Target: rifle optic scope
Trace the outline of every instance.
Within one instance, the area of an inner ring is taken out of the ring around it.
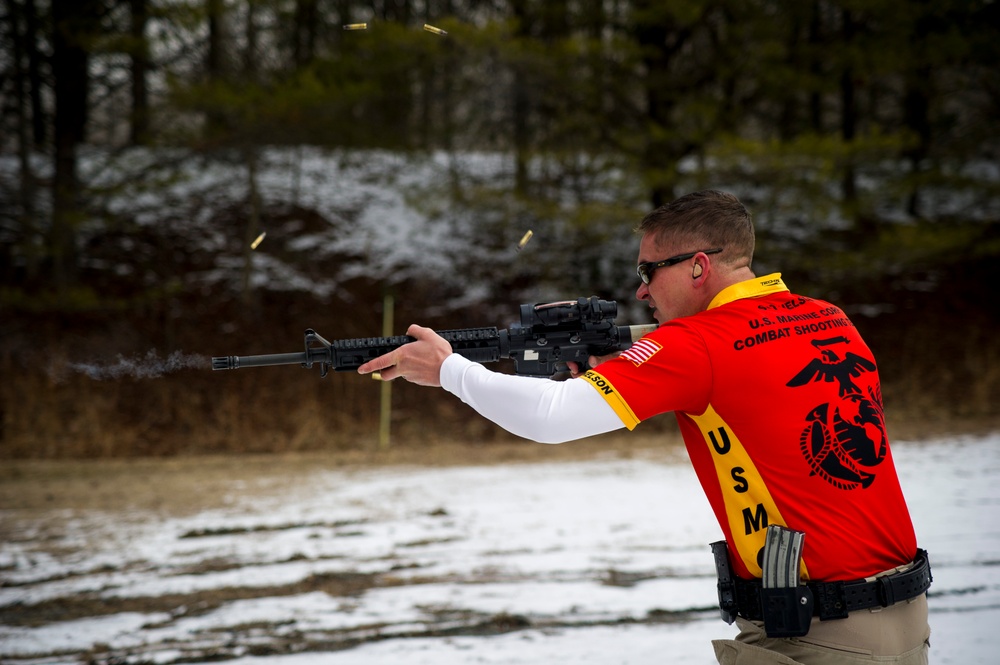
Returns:
[[[607,318],[613,320],[617,313],[617,303],[593,296],[589,298],[579,298],[575,301],[569,300],[534,305],[526,304],[521,305],[521,326],[527,328],[533,328],[537,326],[554,326],[582,321],[586,323],[597,323]]]

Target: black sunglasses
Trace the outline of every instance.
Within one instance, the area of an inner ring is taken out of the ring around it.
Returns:
[[[697,255],[698,253],[711,254],[722,252],[723,248],[717,248],[708,250],[701,250],[689,253],[682,254],[659,261],[641,263],[637,265],[636,273],[645,285],[649,284],[656,269],[663,267],[668,267],[690,259]]]

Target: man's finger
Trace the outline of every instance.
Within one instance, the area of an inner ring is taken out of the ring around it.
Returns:
[[[436,334],[433,329],[425,327],[415,324],[411,324],[407,330],[407,335],[413,337],[417,340],[424,340],[429,338],[433,338]]]
[[[380,372],[376,378],[377,378],[383,381],[391,381],[400,378],[406,378],[398,369],[395,365],[388,367]]]
[[[385,370],[395,366],[396,361],[394,352],[391,352],[375,358],[359,366],[357,370],[359,374],[368,374],[377,371]]]

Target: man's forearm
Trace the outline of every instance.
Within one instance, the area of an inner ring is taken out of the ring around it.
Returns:
[[[614,430],[625,426],[613,410],[597,392],[584,381],[577,379],[558,381],[497,373],[454,354],[447,358],[441,368],[441,385],[488,419],[515,435],[542,443],[560,443]]]

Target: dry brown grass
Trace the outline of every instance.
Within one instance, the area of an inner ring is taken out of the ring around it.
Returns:
[[[144,353],[155,346],[211,353],[291,351],[300,335],[287,329],[314,316],[308,311],[247,320],[222,337],[208,317],[171,333],[171,344],[136,323],[120,323],[113,312],[88,322],[74,321],[71,333],[54,320],[19,322],[15,334],[0,336],[0,459],[76,459],[313,452],[342,456],[365,455],[378,446],[379,383],[352,373],[333,373],[321,381],[317,370],[277,367],[211,372],[207,353],[202,368],[184,369],[158,378],[97,380],[73,368],[81,361]],[[888,317],[855,320],[878,359],[891,437],[908,439],[1000,428],[1000,342],[989,310],[963,310],[948,317],[913,308]],[[402,450],[425,450],[430,441],[465,441],[473,449],[511,441],[508,435],[444,392],[394,381],[392,440]],[[651,428],[657,431],[671,431],[670,417]]]
[[[291,367],[221,372],[186,370],[159,379],[96,381],[77,373],[60,378],[13,367],[0,386],[0,458],[19,459],[99,458],[229,454],[275,454],[316,451],[344,456],[366,455],[378,446],[378,384],[368,378],[338,373],[320,381],[318,374]],[[1000,352],[994,347],[965,349],[959,363],[940,363],[931,371],[925,363],[901,376],[883,368],[884,394],[891,435],[895,438],[916,438],[996,428],[1000,423],[995,407],[1000,379]],[[395,382],[393,398],[392,441],[404,450],[422,450],[429,440],[471,441],[470,448],[509,441],[510,437],[446,393]],[[653,428],[670,429],[670,422]]]

